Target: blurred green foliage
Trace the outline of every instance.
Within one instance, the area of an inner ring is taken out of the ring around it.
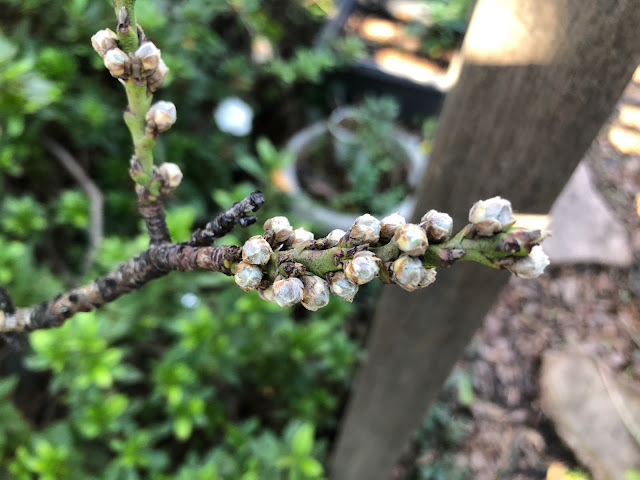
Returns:
[[[335,429],[335,412],[358,357],[358,349],[342,330],[352,306],[338,299],[308,320],[304,311],[285,310],[262,301],[256,293],[240,294],[233,280],[213,273],[172,274],[95,312],[78,315],[57,329],[32,333],[23,363],[30,369],[0,381],[0,464],[0,477],[54,479],[313,479],[324,478],[325,437]],[[84,282],[105,272],[144,249],[148,240],[135,209],[133,189],[127,173],[131,144],[121,116],[126,98],[118,82],[109,76],[89,43],[93,32],[116,25],[110,1],[3,0],[0,33],[0,283],[9,289],[17,306],[38,303],[70,287],[80,268],[88,240],[89,206],[84,192],[39,141],[47,135],[66,147],[97,184],[105,196],[105,233],[95,261]],[[178,109],[178,123],[158,144],[156,159],[177,162],[185,173],[183,183],[168,209],[168,222],[174,240],[188,239],[194,223],[202,223],[257,187],[273,195],[268,176],[291,157],[274,146],[273,125],[256,122],[251,137],[234,137],[217,129],[212,114],[219,100],[236,95],[251,105],[257,117],[278,116],[273,104],[300,85],[319,81],[322,72],[359,55],[362,45],[348,38],[320,51],[310,47],[332,2],[224,0],[138,1],[138,18],[148,37],[160,47],[172,74],[156,98],[174,101]],[[250,56],[255,39],[266,38],[273,47],[273,58],[258,62]],[[259,214],[264,219],[283,207],[282,197],[268,196],[268,207]],[[231,234],[225,241],[234,244],[259,231],[257,227]],[[5,374],[17,369],[0,361]],[[13,394],[18,401],[21,412],[8,400]]]

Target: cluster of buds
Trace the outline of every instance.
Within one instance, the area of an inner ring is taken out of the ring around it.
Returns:
[[[169,70],[162,58],[160,50],[151,42],[142,36],[140,45],[134,53],[128,54],[121,49],[117,34],[108,28],[98,31],[91,39],[92,45],[95,51],[103,58],[105,66],[114,77],[124,80],[132,78],[140,85],[146,84],[149,91],[154,92],[163,84]]]
[[[498,197],[475,203],[470,213],[471,225],[452,238],[453,220],[448,214],[432,210],[426,213],[418,224],[408,223],[398,212],[379,220],[368,214],[358,217],[348,231],[333,230],[325,237],[315,240],[314,235],[303,228],[293,229],[287,217],[274,217],[264,223],[265,234],[252,237],[242,246],[242,260],[236,267],[236,283],[246,290],[257,289],[262,298],[286,307],[300,303],[309,310],[316,310],[328,304],[331,293],[351,303],[360,287],[378,277],[385,283],[394,283],[409,292],[432,285],[436,278],[435,266],[447,266],[468,254],[470,259],[498,268],[505,268],[521,278],[533,278],[542,274],[549,261],[539,245],[544,236],[541,232],[510,228],[514,222],[510,203]]]

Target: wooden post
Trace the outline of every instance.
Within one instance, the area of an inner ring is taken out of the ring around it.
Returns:
[[[640,5],[634,0],[478,0],[463,50],[463,66],[456,88],[447,96],[428,170],[423,181],[415,218],[432,208],[451,213],[458,228],[465,224],[472,202],[497,195],[510,199],[516,209],[530,213],[546,213],[615,105],[640,60]],[[387,287],[378,306],[368,348],[368,359],[359,373],[332,459],[331,478],[335,480],[382,480],[388,478],[392,466],[498,294],[509,278],[507,273],[459,263],[450,270],[439,270],[437,282],[422,292],[409,294],[396,287]]]

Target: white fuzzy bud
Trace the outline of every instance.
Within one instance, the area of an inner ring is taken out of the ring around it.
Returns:
[[[241,261],[236,267],[236,271],[234,276],[236,284],[245,291],[248,291],[256,289],[260,283],[263,275],[261,269],[257,266],[249,264]]]
[[[294,239],[292,243],[294,245],[305,242],[314,240],[314,234],[306,230],[302,227],[301,227],[293,231]]]
[[[540,245],[535,245],[528,256],[517,258],[514,263],[506,268],[519,277],[527,279],[535,278],[541,275],[546,267],[550,264],[550,260]]]
[[[366,284],[375,278],[379,272],[379,266],[377,258],[372,252],[366,251],[356,253],[351,261],[350,260],[344,270],[348,279],[359,285]]]
[[[170,189],[175,189],[180,185],[183,175],[178,165],[170,162],[166,162],[161,164],[158,170],[159,173],[162,178],[164,186]]]
[[[327,242],[329,247],[333,247],[339,244],[339,243],[345,235],[347,233],[343,230],[339,229],[334,229],[326,236]]]
[[[480,236],[491,236],[499,232],[506,230],[515,223],[512,210],[511,203],[507,200],[498,196],[486,200],[482,200],[475,203],[470,210],[469,217],[469,222],[473,224]]]
[[[369,244],[377,243],[380,236],[381,226],[381,222],[370,214],[366,214],[357,218],[350,230],[349,235],[350,244],[357,245],[366,243]]]
[[[435,268],[428,269],[424,268],[422,271],[422,276],[419,284],[417,289],[424,288],[430,285],[435,282],[437,273]]]
[[[158,66],[155,70],[147,80],[147,84],[150,91],[154,92],[161,87],[169,71],[169,69],[163,60],[159,58]]]
[[[413,224],[399,225],[394,234],[394,239],[401,250],[411,256],[418,256],[424,254],[428,245],[428,240],[425,231],[417,225]]]
[[[257,290],[260,297],[264,300],[269,302],[273,302],[275,301],[275,297],[272,286],[270,286],[264,289],[259,289]]]
[[[146,115],[147,126],[153,128],[157,129],[158,132],[163,132],[168,130],[177,120],[177,114],[175,105],[171,102],[165,101],[160,101],[152,105]]]
[[[393,237],[398,226],[406,224],[405,218],[397,212],[387,216],[382,219],[381,224],[381,239],[388,241]]]
[[[429,241],[435,243],[445,241],[451,236],[453,228],[453,220],[449,214],[430,209],[421,219],[421,226],[425,229]]]
[[[304,286],[302,304],[307,310],[315,311],[325,306],[329,303],[330,295],[330,291],[326,282],[321,277],[306,275],[301,277],[301,280]]]
[[[159,65],[160,55],[160,51],[151,41],[146,41],[136,50],[135,55],[140,61],[140,63],[143,73],[149,72],[155,70]]]
[[[282,278],[275,281],[273,285],[274,300],[280,307],[290,307],[302,301],[303,297],[303,282],[298,278],[292,277],[290,278]]]
[[[111,30],[107,28],[99,31],[91,37],[91,42],[94,49],[101,57],[104,57],[109,50],[113,49],[118,47],[118,38],[116,34]]]
[[[260,235],[256,235],[249,238],[244,244],[242,248],[242,257],[245,262],[256,265],[264,265],[268,263],[271,257],[272,249],[268,242]]]
[[[408,256],[407,254],[403,254],[392,264],[393,278],[394,282],[405,290],[410,291],[417,289],[422,279],[424,267],[418,258]]]
[[[331,277],[331,282],[330,289],[333,294],[351,303],[358,291],[359,287],[357,284],[348,279],[344,272],[335,272]]]
[[[104,66],[108,69],[112,76],[118,77],[124,74],[128,67],[129,62],[129,58],[121,49],[117,48],[113,48],[107,51],[104,57]]]
[[[274,233],[276,242],[280,243],[284,242],[293,234],[293,230],[289,221],[286,217],[282,216],[278,216],[269,219],[265,222],[263,227],[265,231],[268,230],[272,230]]]

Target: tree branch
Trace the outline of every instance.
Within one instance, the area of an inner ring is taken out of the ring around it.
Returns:
[[[103,196],[101,191],[71,154],[71,153],[56,141],[48,137],[42,137],[42,143],[45,147],[61,164],[82,188],[85,192],[89,200],[90,208],[89,246],[85,255],[82,270],[83,275],[87,272],[93,263],[103,237]]]
[[[98,278],[89,284],[72,290],[53,299],[31,307],[4,310],[0,315],[0,332],[25,332],[59,326],[67,319],[77,313],[91,311],[117,299],[123,295],[137,290],[150,281],[163,276],[173,271],[183,271],[205,270],[214,271],[230,275],[232,265],[241,259],[241,248],[233,246],[211,247],[193,247],[182,244],[155,245],[121,265],[115,270]],[[0,286],[0,293],[7,293]]]
[[[256,216],[247,216],[247,214],[258,210],[264,203],[264,198],[261,192],[255,191],[240,202],[236,202],[232,207],[225,212],[219,215],[205,226],[205,228],[196,230],[189,241],[189,244],[195,246],[205,246],[212,245],[216,238],[220,238],[231,232],[235,225],[239,223],[242,227],[246,227],[256,222]]]

